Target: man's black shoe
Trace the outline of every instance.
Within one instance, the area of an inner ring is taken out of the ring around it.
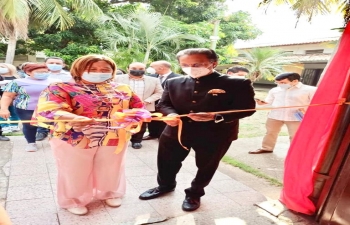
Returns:
[[[142,148],[142,144],[140,143],[132,143],[132,148],[137,149],[141,149]]]
[[[156,139],[159,137],[156,137],[148,135],[148,136],[143,137],[142,140],[149,140]]]
[[[182,209],[185,211],[193,211],[199,208],[200,206],[200,198],[188,197],[187,196],[183,202],[182,207]]]
[[[170,192],[174,191],[175,188],[167,190],[159,190],[159,189],[157,186],[156,188],[150,189],[143,193],[139,196],[139,199],[143,200],[147,200],[156,198]]]
[[[36,137],[36,141],[41,141],[45,139],[48,135],[47,133],[37,133]]]
[[[2,135],[0,135],[0,141],[10,141],[10,139],[9,138]]]

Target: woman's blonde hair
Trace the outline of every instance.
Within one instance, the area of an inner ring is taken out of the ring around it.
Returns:
[[[2,65],[9,69],[9,71],[8,75],[11,75],[17,78],[19,78],[19,76],[18,76],[16,67],[11,64],[5,63],[0,63],[0,67]]]
[[[111,80],[114,79],[117,70],[117,66],[114,61],[110,58],[106,56],[102,55],[87,55],[79,58],[74,61],[71,67],[71,68],[70,72],[75,81],[77,82],[81,81],[81,78],[84,72],[84,71],[88,70],[89,71],[93,63],[100,61],[104,61],[110,65],[113,71]]]

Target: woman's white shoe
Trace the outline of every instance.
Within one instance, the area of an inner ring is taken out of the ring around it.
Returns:
[[[84,214],[88,213],[88,209],[85,207],[73,207],[71,208],[67,208],[67,210],[73,214],[78,215],[86,215]]]
[[[105,202],[108,206],[113,207],[119,207],[122,203],[122,199],[120,198],[112,198],[110,199],[106,199]]]

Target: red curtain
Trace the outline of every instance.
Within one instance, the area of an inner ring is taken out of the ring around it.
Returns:
[[[341,106],[337,105],[324,106],[309,107],[294,139],[291,145],[285,161],[284,184],[280,199],[289,209],[302,213],[311,215],[315,213],[316,207],[309,198],[313,191],[314,186],[313,177],[313,172],[315,168],[323,159],[323,154],[326,147],[329,143],[332,130],[338,114]],[[350,81],[349,77],[350,59],[350,22],[346,28],[341,38],[337,48],[332,58],[325,69],[324,75],[312,100],[311,104],[328,103],[335,103],[341,98],[345,98],[345,87]]]

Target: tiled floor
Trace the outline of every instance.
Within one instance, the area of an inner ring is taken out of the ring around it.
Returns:
[[[47,141],[40,142],[40,151],[33,153],[24,152],[25,141],[20,137],[15,137],[13,153],[10,167],[9,188],[7,194],[6,208],[14,225],[54,225],[58,224],[65,225],[90,225],[141,224],[153,222],[159,222],[166,225],[179,224],[189,225],[194,224],[235,224],[239,225],[256,224],[262,225],[266,224],[289,224],[280,221],[252,205],[266,200],[261,194],[224,174],[218,171],[215,175],[211,183],[206,189],[206,194],[202,199],[201,209],[191,213],[181,211],[181,205],[185,196],[183,190],[188,187],[196,172],[194,157],[190,154],[185,161],[177,179],[178,183],[175,191],[163,197],[147,201],[142,201],[138,199],[139,194],[148,189],[156,186],[156,161],[157,141],[147,141],[143,142],[144,147],[139,150],[129,149],[126,162],[127,190],[122,206],[118,208],[110,208],[100,201],[95,201],[88,205],[89,213],[84,216],[73,215],[56,205],[56,177],[57,173],[52,152]]]

